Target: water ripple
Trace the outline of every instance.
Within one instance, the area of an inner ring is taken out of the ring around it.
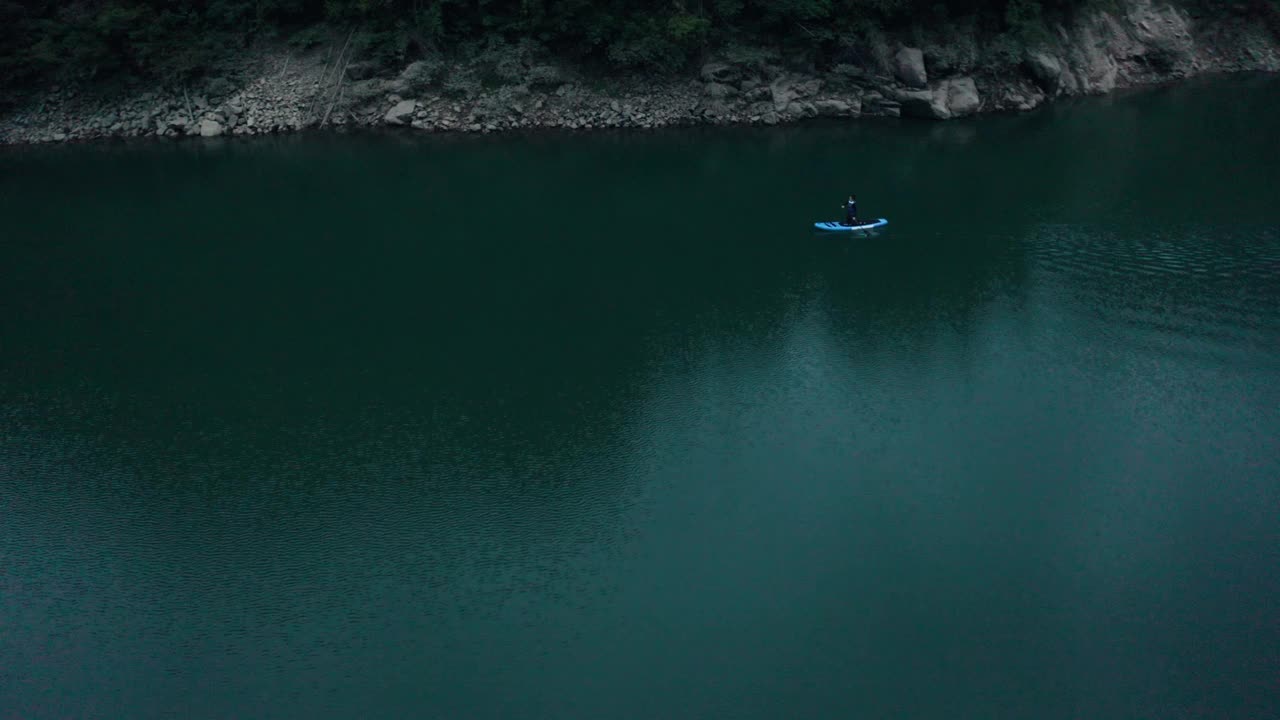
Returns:
[[[1164,348],[1173,353],[1253,360],[1275,356],[1280,343],[1280,233],[1273,227],[1195,228],[1127,235],[1077,225],[1045,225],[1031,238],[1029,246],[1032,263],[1051,292],[1072,301],[1078,314],[1093,319],[1092,328],[1108,340],[1132,347]]]

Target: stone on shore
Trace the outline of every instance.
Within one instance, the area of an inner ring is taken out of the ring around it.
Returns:
[[[839,117],[855,114],[850,103],[839,99],[826,99],[813,102],[813,106],[818,115],[829,117]]]
[[[384,116],[384,123],[391,125],[403,126],[407,124],[411,121],[416,110],[416,100],[402,100],[390,109]]]
[[[916,118],[942,120],[951,118],[951,114],[947,104],[947,94],[945,86],[932,90],[911,90],[898,92],[897,96],[902,116]]]
[[[973,78],[967,77],[950,79],[947,83],[947,106],[952,117],[961,117],[971,115],[977,112],[982,104]]]
[[[1057,57],[1046,52],[1040,51],[1028,52],[1024,60],[1024,65],[1040,87],[1048,93],[1053,93],[1057,91],[1061,83],[1062,77],[1062,66]]]
[[[928,87],[928,78],[924,61],[923,51],[918,48],[904,47],[897,52],[894,58],[894,71],[897,78],[908,87],[922,89]]]

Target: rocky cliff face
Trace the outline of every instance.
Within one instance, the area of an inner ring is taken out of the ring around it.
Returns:
[[[214,79],[197,90],[151,91],[127,97],[101,98],[82,90],[54,88],[0,120],[0,143],[31,143],[112,137],[253,135],[332,126],[394,126],[425,131],[489,132],[520,128],[656,127],[697,124],[773,124],[815,117],[900,116],[944,120],[990,111],[1027,110],[1056,97],[1110,92],[1118,88],[1176,80],[1208,72],[1280,71],[1280,41],[1267,25],[1242,16],[1196,21],[1181,9],[1147,0],[1128,0],[1118,12],[1095,12],[1053,29],[1049,37],[1031,46],[998,47],[972,30],[938,29],[944,40],[913,45],[885,38],[858,49],[858,60],[821,73],[798,71],[767,51],[731,52],[706,64],[695,79],[651,81],[642,78],[592,85],[542,58],[507,57],[495,79],[491,72],[482,84],[478,67],[428,60],[415,62],[391,76],[360,62],[339,63],[318,52],[303,56],[267,51],[245,60],[240,80]]]

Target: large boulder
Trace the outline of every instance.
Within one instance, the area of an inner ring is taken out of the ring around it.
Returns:
[[[794,91],[791,83],[784,75],[774,80],[769,87],[769,93],[774,106],[775,111],[781,111],[787,107],[798,96]]]
[[[816,94],[822,86],[819,79],[800,76],[781,75],[770,83],[769,90],[776,112],[782,112],[795,100],[810,97]]]
[[[943,120],[975,114],[981,108],[981,100],[974,80],[968,76],[934,83],[930,89],[898,91],[896,98],[900,104],[902,116],[938,120]]]
[[[943,120],[951,118],[951,112],[948,106],[948,95],[946,84],[934,89],[900,91],[897,95],[897,100],[900,104],[901,116],[928,119]]]
[[[822,89],[822,81],[817,78],[808,78],[799,82],[794,85],[794,90],[799,97],[805,98],[814,96]]]
[[[901,47],[894,57],[894,74],[901,82],[909,87],[921,89],[926,88],[928,84],[928,78],[925,66],[923,52],[919,48]]]
[[[973,77],[964,77],[947,80],[947,107],[952,117],[962,117],[976,113],[980,107],[981,102]]]
[[[388,111],[384,117],[384,123],[391,125],[406,125],[411,121],[416,110],[416,101],[412,100],[404,100],[399,102]]]
[[[1092,27],[1086,26],[1079,31],[1078,37],[1072,47],[1069,61],[1070,67],[1076,77],[1072,79],[1071,85],[1078,87],[1081,92],[1104,94],[1116,89],[1118,70],[1116,59],[1109,51],[1106,37],[1099,31]]]
[[[1138,58],[1146,67],[1159,74],[1181,74],[1189,71],[1195,60],[1195,45],[1191,31],[1190,18],[1175,7],[1151,2],[1135,2],[1128,8],[1125,26],[1123,32],[1114,32],[1112,44],[1119,47],[1110,54],[1120,58]],[[1133,42],[1132,46],[1126,47],[1125,39]]]
[[[222,124],[215,120],[209,119],[200,121],[198,130],[201,137],[215,137],[220,136],[225,132]]]
[[[1042,89],[1051,94],[1057,91],[1061,85],[1062,79],[1062,64],[1056,56],[1044,51],[1029,51],[1024,58],[1024,66],[1035,81]]]

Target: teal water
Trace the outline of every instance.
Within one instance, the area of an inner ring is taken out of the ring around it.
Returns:
[[[878,123],[635,134],[420,139],[394,135],[24,149],[0,152],[0,718],[1272,718],[1280,709],[1280,83],[1248,78],[941,125]],[[846,193],[893,223],[878,239],[813,236],[812,221],[837,218]]]

